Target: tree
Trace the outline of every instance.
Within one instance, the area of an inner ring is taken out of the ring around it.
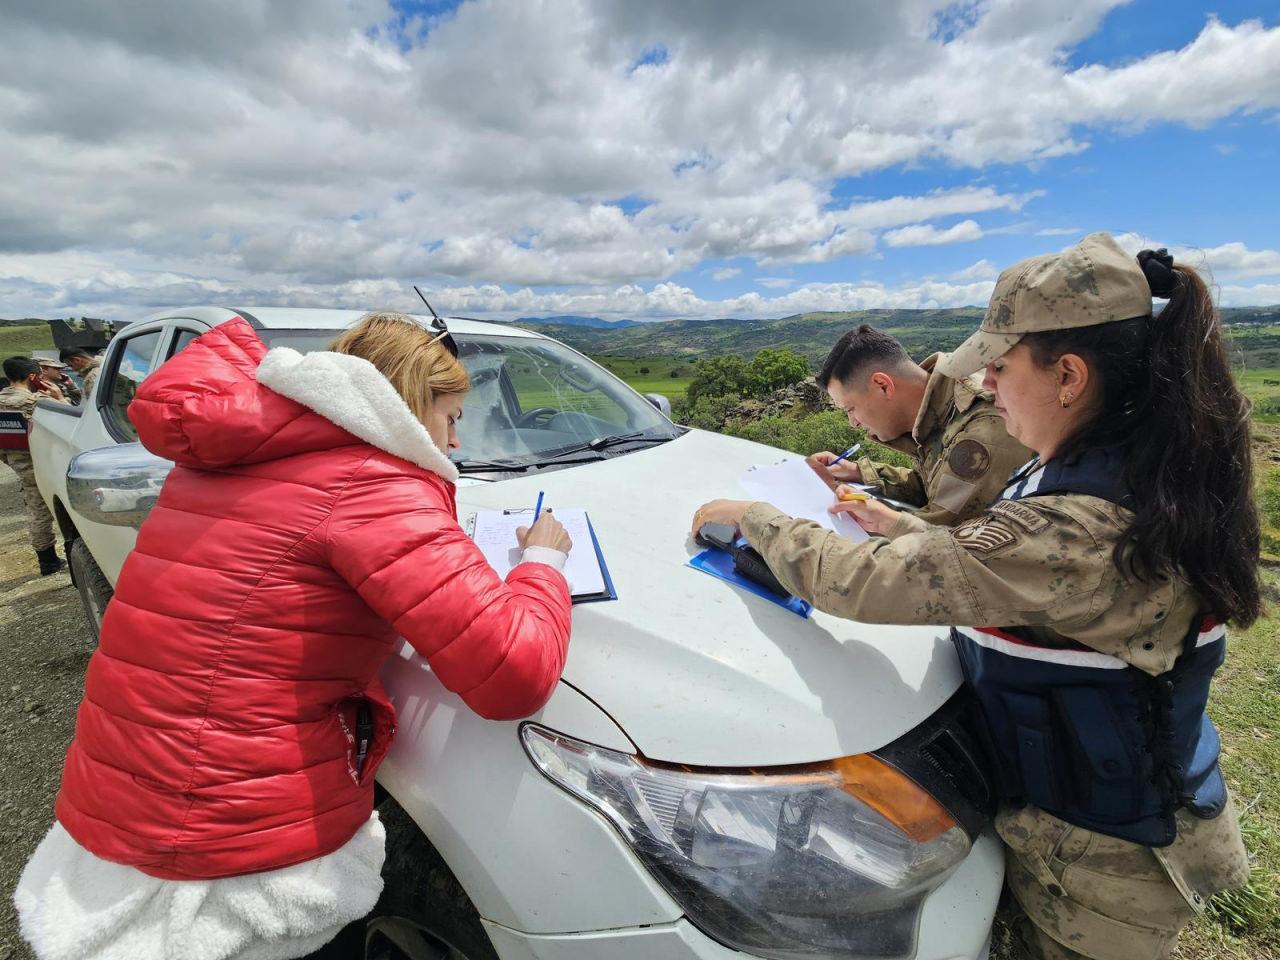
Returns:
[[[749,367],[742,357],[735,355],[729,355],[695,361],[694,373],[686,395],[690,408],[701,397],[720,397],[724,396],[741,397],[746,391],[749,375]]]
[[[801,381],[808,377],[810,372],[807,359],[787,348],[766,348],[758,352],[749,366],[746,386],[749,395],[757,397],[764,396],[774,391]]]
[[[650,373],[650,367],[641,366],[638,372],[642,375],[646,375]]]

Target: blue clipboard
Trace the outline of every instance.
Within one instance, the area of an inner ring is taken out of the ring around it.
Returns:
[[[688,560],[688,566],[733,584],[744,590],[787,609],[806,620],[814,607],[809,602],[794,596],[783,598],[764,587],[744,577],[735,570],[733,557],[729,553],[715,548],[708,548]]]
[[[618,599],[616,589],[592,524],[588,514],[587,522],[591,535],[593,544],[605,587],[603,592],[581,596],[571,597],[572,604],[587,603]]]

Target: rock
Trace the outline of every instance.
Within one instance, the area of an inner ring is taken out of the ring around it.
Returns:
[[[43,710],[44,706],[42,702],[33,700],[29,700],[24,703],[23,708],[24,712],[29,714],[38,712]]]

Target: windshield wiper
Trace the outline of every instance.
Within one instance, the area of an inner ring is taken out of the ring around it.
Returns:
[[[543,463],[559,461],[562,457],[588,452],[601,452],[609,448],[627,443],[643,442],[652,443],[666,442],[675,438],[667,436],[651,436],[646,433],[634,433],[630,434],[599,437],[581,444],[573,446],[557,451],[549,457],[541,461]]]
[[[454,460],[453,462],[456,468],[463,474],[474,472],[524,472],[537,464],[533,463],[517,463],[471,459]]]
[[[563,459],[585,453],[600,453],[605,449],[628,443],[660,443],[676,438],[665,436],[650,436],[643,433],[623,435],[614,435],[596,438],[581,444],[562,449],[534,461],[524,462],[472,459],[464,459],[453,461],[460,473],[509,472],[523,472],[550,464],[561,465],[595,462],[599,457],[567,461]]]

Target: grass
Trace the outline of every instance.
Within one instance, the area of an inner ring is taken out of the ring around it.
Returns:
[[[1255,420],[1262,423],[1280,423],[1280,367],[1261,367],[1250,369],[1242,369],[1237,372],[1237,380],[1243,390],[1253,404]]]
[[[8,357],[17,355],[29,356],[33,350],[53,350],[55,346],[49,326],[45,324],[0,327],[0,357]]]
[[[686,360],[658,357],[644,357],[592,356],[593,360],[605,367],[641,394],[656,393],[664,395],[673,401],[684,397],[693,375],[693,364]],[[679,375],[673,377],[673,371]]]

